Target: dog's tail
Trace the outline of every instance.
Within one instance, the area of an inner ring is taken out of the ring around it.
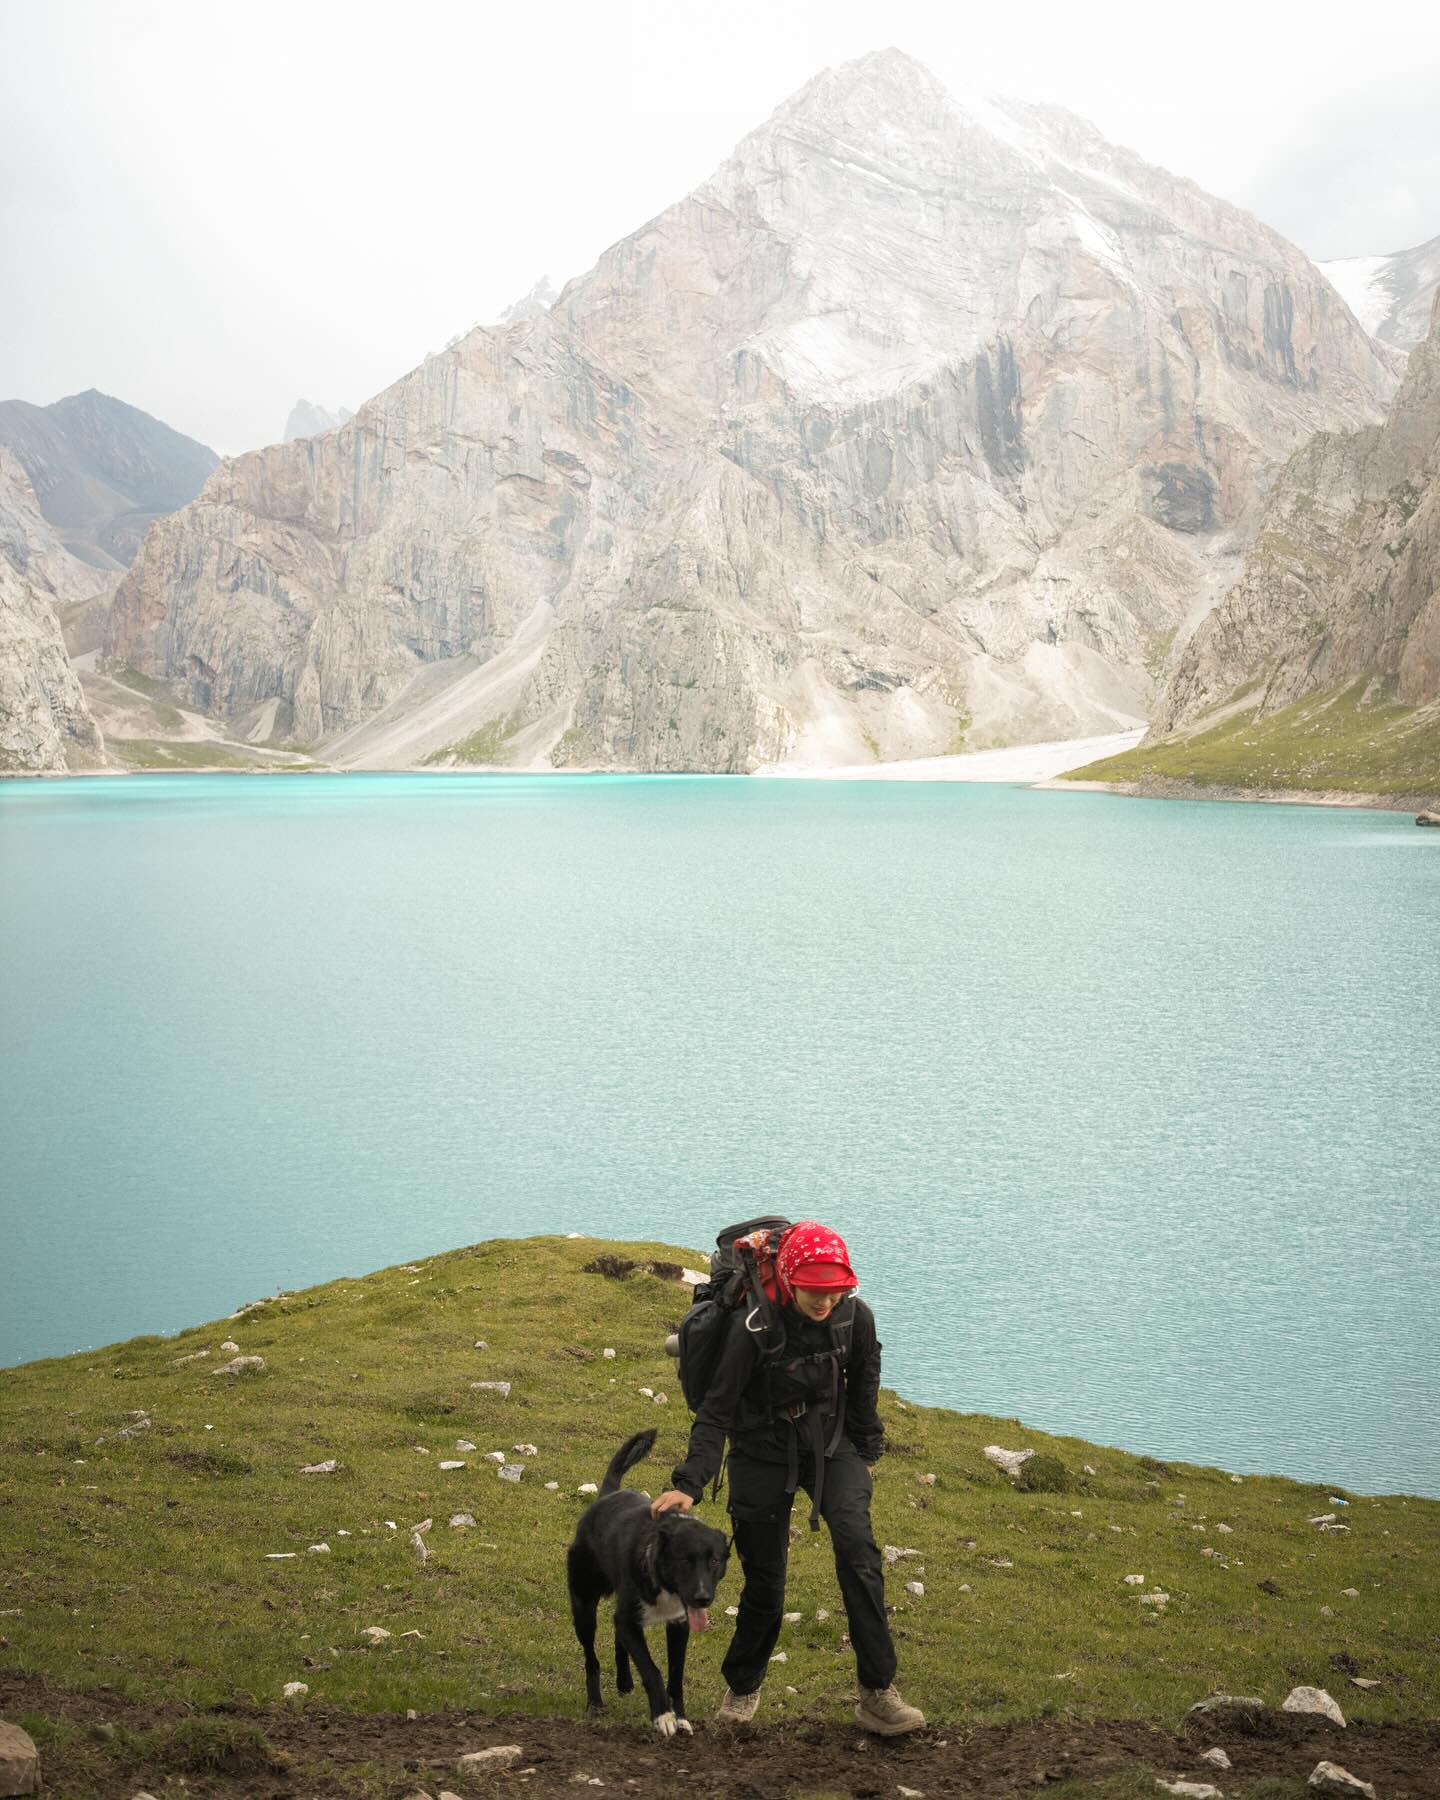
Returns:
[[[615,1492],[620,1488],[624,1474],[648,1455],[659,1433],[652,1428],[633,1435],[624,1442],[609,1464],[599,1490],[602,1496]]]

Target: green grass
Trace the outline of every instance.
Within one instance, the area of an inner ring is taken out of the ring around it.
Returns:
[[[127,739],[106,737],[106,749],[127,768],[139,770],[192,769],[253,769],[268,765],[260,759],[239,754],[212,741],[198,740]]]
[[[523,718],[517,711],[506,716],[489,721],[465,738],[436,750],[422,759],[421,766],[432,766],[453,761],[469,764],[502,764],[509,760],[508,743],[523,727]]]
[[[1177,734],[1066,773],[1065,779],[1131,782],[1174,780],[1243,788],[1371,793],[1379,795],[1440,793],[1440,705],[1411,709],[1383,699],[1366,702],[1367,679],[1308,697],[1262,719],[1247,711],[1188,738]]]
[[[8,1370],[0,1468],[0,1527],[7,1550],[0,1586],[0,1663],[75,1688],[109,1684],[124,1697],[191,1704],[277,1703],[286,1681],[308,1682],[312,1701],[361,1712],[462,1707],[579,1715],[581,1700],[562,1558],[582,1504],[578,1483],[595,1479],[624,1435],[656,1424],[661,1443],[633,1480],[657,1492],[683,1450],[689,1422],[662,1341],[687,1304],[683,1287],[642,1272],[618,1281],[582,1272],[596,1241],[494,1242],[275,1299],[244,1317]],[[1148,1462],[1121,1451],[886,1397],[892,1448],[876,1475],[875,1520],[880,1541],[918,1549],[890,1581],[904,1685],[937,1721],[995,1722],[1068,1713],[1174,1722],[1197,1696],[1223,1689],[1279,1699],[1300,1681],[1329,1686],[1361,1718],[1432,1717],[1440,1700],[1440,1502],[1389,1496],[1332,1508],[1327,1486]],[[793,1548],[788,1606],[805,1614],[782,1638],[802,1715],[841,1719],[854,1680],[827,1538],[802,1531]],[[1018,1492],[981,1454],[989,1442],[1034,1446],[1065,1467],[1074,1491]],[[728,1620],[692,1653],[697,1709],[717,1699]],[[537,1444],[519,1486],[500,1481],[483,1453]],[[225,1337],[268,1362],[260,1375],[215,1377]],[[1306,1518],[1333,1509],[1352,1527],[1347,1535],[1320,1534]],[[622,1248],[633,1259],[694,1257],[656,1243]],[[428,1517],[430,1560],[422,1566],[410,1529]],[[483,1378],[513,1381],[508,1401],[469,1386]],[[1137,1596],[1158,1586],[1172,1597],[1159,1616]],[[138,1408],[153,1422],[127,1440],[116,1435]],[[299,1467],[333,1456],[340,1472],[306,1478]],[[639,1696],[611,1708],[618,1719],[643,1718]],[[1346,1685],[1351,1671],[1381,1679],[1368,1694]],[[374,1648],[359,1633],[374,1624],[393,1634]],[[663,1408],[638,1393],[643,1385],[672,1396]],[[475,1529],[450,1528],[455,1512],[473,1513]],[[923,1599],[902,1588],[923,1567]],[[738,1569],[721,1593],[733,1605]]]

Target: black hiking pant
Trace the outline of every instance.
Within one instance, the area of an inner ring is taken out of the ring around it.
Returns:
[[[758,1460],[733,1447],[728,1464],[729,1508],[744,1578],[734,1635],[721,1666],[728,1687],[739,1695],[754,1692],[762,1683],[782,1625],[793,1493],[787,1491],[787,1465]],[[829,1530],[861,1686],[883,1690],[895,1679],[896,1655],[886,1615],[882,1557],[871,1527],[870,1506],[873,1485],[869,1470],[847,1437],[825,1467],[820,1513]],[[805,1454],[800,1459],[799,1486],[813,1496],[814,1460]]]

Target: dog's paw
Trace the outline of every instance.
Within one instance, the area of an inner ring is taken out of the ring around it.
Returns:
[[[677,1732],[683,1733],[687,1735],[693,1735],[693,1727],[690,1721],[686,1718],[677,1716],[675,1722]]]
[[[654,1717],[652,1723],[657,1732],[667,1738],[674,1737],[680,1728],[690,1732],[689,1721],[679,1720],[673,1711],[668,1711]]]

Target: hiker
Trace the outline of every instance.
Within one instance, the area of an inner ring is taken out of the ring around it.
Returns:
[[[858,1284],[843,1239],[826,1226],[810,1221],[792,1226],[780,1240],[774,1264],[774,1340],[768,1354],[755,1323],[760,1307],[741,1306],[732,1316],[713,1377],[697,1410],[685,1461],[673,1471],[671,1488],[652,1503],[653,1517],[675,1507],[688,1512],[720,1471],[728,1435],[729,1512],[745,1578],[734,1635],[721,1666],[728,1688],[717,1718],[736,1725],[752,1720],[782,1622],[791,1510],[797,1487],[812,1496],[811,1529],[823,1518],[828,1525],[857,1664],[859,1695],[854,1715],[864,1728],[882,1735],[899,1735],[922,1727],[925,1716],[901,1698],[894,1685],[897,1658],[887,1620],[882,1560],[870,1522],[873,1465],[884,1452],[884,1433],[877,1409],[882,1354],[872,1311],[854,1295]],[[843,1329],[848,1355],[836,1350]]]

